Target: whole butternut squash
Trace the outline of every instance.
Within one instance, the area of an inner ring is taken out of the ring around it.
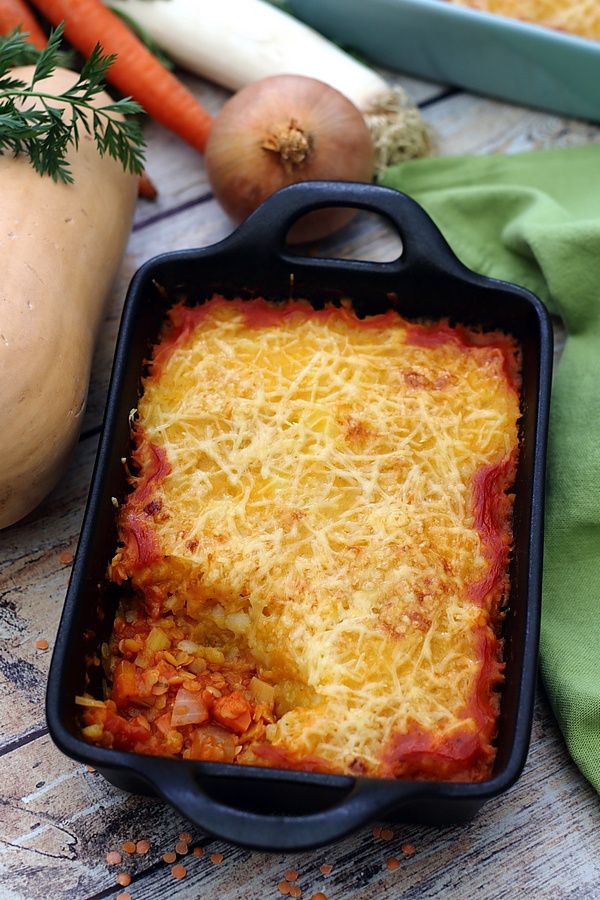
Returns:
[[[62,474],[78,435],[86,400],[93,349],[106,298],[121,261],[130,231],[139,178],[124,171],[120,163],[108,157],[101,158],[91,137],[82,133],[78,150],[69,153],[75,184],[56,183],[37,174],[24,157],[0,156],[0,529],[16,522],[32,510],[54,486]],[[77,79],[75,74],[60,68],[40,85],[59,94]],[[110,101],[105,93],[95,99],[99,105]],[[28,79],[30,69],[14,70]]]

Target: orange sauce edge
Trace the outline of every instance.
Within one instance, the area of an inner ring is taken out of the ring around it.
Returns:
[[[132,572],[145,567],[160,557],[160,550],[154,532],[148,524],[153,515],[152,500],[157,486],[170,473],[171,469],[165,451],[148,440],[142,428],[136,426],[133,433],[135,448],[132,454],[132,460],[139,467],[142,474],[137,478],[134,490],[126,499],[119,515],[119,532],[123,548],[123,554]]]

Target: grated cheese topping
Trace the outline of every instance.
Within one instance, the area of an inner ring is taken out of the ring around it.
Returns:
[[[597,0],[448,0],[456,5],[464,6],[521,20],[546,27],[570,33],[594,40],[600,40],[600,5]]]
[[[509,338],[440,326],[411,325],[394,312],[360,321],[349,308],[328,307],[318,313],[301,300],[277,310],[263,301],[229,301],[216,297],[196,309],[175,306],[145,382],[135,430],[137,473],[120,515],[121,545],[110,568],[113,581],[130,580],[154,614],[184,616],[197,643],[222,649],[226,661],[240,647],[255,663],[257,676],[275,688],[275,715],[258,743],[247,742],[237,761],[259,763],[264,743],[293,758],[316,757],[334,771],[400,775],[397,736],[429,736],[416,742],[418,759],[479,734],[485,766],[465,774],[474,758],[450,774],[461,779],[484,777],[491,764],[500,671],[499,612],[508,590],[507,562],[510,545],[511,484],[518,443],[519,393],[513,370],[517,349]]]

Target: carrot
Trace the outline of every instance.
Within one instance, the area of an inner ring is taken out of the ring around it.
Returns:
[[[105,7],[100,0],[32,0],[32,4],[55,26],[64,20],[66,39],[84,55],[89,56],[96,43],[101,43],[104,53],[117,55],[117,59],[107,72],[107,80],[125,94],[133,97],[149,115],[200,151],[204,151],[212,120],[211,116],[177,78],[167,70],[115,14]]]
[[[138,188],[138,196],[151,201],[155,200],[158,194],[156,187],[145,170],[140,177]]]
[[[46,46],[47,40],[43,31],[26,4],[23,0],[0,0],[0,35],[5,35],[14,29],[19,27],[24,31],[28,32],[29,36],[28,40],[37,48],[41,50]]]

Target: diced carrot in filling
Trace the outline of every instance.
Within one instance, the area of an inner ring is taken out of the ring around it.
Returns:
[[[209,725],[194,730],[190,749],[187,754],[188,758],[230,763],[234,761],[236,746],[236,739],[231,733],[217,726]]]
[[[250,705],[240,692],[235,692],[216,700],[213,709],[213,715],[216,721],[225,727],[237,734],[242,734],[249,728],[252,718]]]

